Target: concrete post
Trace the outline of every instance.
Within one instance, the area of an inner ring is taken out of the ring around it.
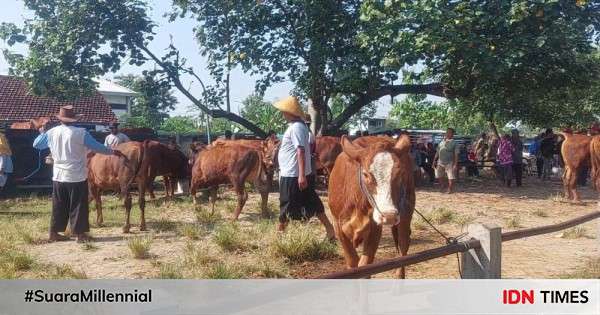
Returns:
[[[479,240],[481,244],[481,249],[472,249],[466,252],[461,253],[461,260],[462,274],[464,279],[497,279],[501,278],[501,252],[502,244],[501,227],[494,224],[478,224],[470,224],[467,229],[469,236]]]

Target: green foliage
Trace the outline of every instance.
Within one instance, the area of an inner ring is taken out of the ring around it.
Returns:
[[[432,102],[425,99],[425,95],[410,95],[403,99],[393,103],[389,115],[388,126],[392,128],[433,129],[438,129],[443,130],[449,127],[454,128],[458,134],[463,134],[470,135],[477,134],[488,129],[488,123],[486,118],[480,113],[470,113],[470,108],[466,107],[463,103],[456,101]]]
[[[18,56],[8,50],[3,51],[11,63],[11,73],[26,79],[31,89],[35,94],[68,99],[90,94],[95,89],[96,83],[92,80],[109,72],[117,72],[125,60],[134,65],[141,65],[145,60],[139,47],[152,39],[153,22],[147,16],[148,7],[146,1],[140,0],[107,1],[87,0],[64,0],[58,1],[36,0],[27,0],[24,5],[33,12],[35,17],[26,19],[23,28],[9,23],[1,23],[0,28],[0,35],[8,44],[23,43],[28,46],[29,51],[27,56]]]
[[[193,118],[185,116],[176,116],[174,117],[170,117],[164,120],[164,121],[160,127],[160,130],[173,133],[180,134],[187,134],[197,132],[199,128],[196,128],[196,124]]]
[[[260,95],[255,94],[249,96],[242,102],[243,108],[241,111],[241,116],[254,123],[264,130],[273,130],[278,133],[282,133],[285,131],[287,123],[281,114],[270,102],[266,102]]]
[[[368,126],[364,125],[368,120],[374,116],[377,110],[377,105],[380,105],[376,102],[371,102],[371,103],[363,107],[349,119],[347,121],[342,127],[343,129],[347,129],[351,126],[359,127],[362,130],[367,129]],[[350,104],[357,99],[354,97],[346,97],[340,94],[337,94],[331,98],[330,103],[330,109],[333,117],[336,117],[342,113]]]
[[[158,125],[161,125],[168,116],[167,111],[173,110],[178,101],[171,91],[171,86],[168,81],[159,79],[156,75],[147,72],[140,76],[130,74],[116,77],[117,83],[132,90],[137,93],[131,105],[131,116],[125,119],[127,125],[133,127],[139,127],[154,128]]]

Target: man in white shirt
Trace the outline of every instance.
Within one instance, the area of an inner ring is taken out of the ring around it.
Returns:
[[[129,142],[130,140],[126,135],[120,132],[119,133],[118,124],[114,122],[109,125],[110,133],[110,134],[106,136],[105,140],[104,145],[108,147],[113,148],[122,143]]]
[[[109,148],[97,142],[85,129],[70,125],[78,120],[72,106],[63,106],[56,116],[61,124],[47,131],[44,126],[40,128],[40,135],[34,140],[33,147],[39,150],[49,148],[53,161],[53,173],[52,212],[49,236],[49,242],[69,240],[69,238],[58,233],[65,231],[68,221],[71,225],[71,230],[77,238],[77,242],[89,241],[90,237],[86,234],[89,230],[88,186],[87,181],[87,149],[92,150],[101,154],[123,156],[121,152]]]
[[[305,116],[296,97],[290,96],[274,104],[282,113],[289,125],[283,136],[278,153],[278,160],[280,171],[279,185],[280,189],[280,213],[278,231],[284,231],[290,219],[297,220],[308,219],[315,214],[325,227],[328,239],[335,240],[333,227],[325,214],[323,205],[315,190],[315,177],[311,175],[313,171],[311,164],[311,153],[309,141],[309,130],[303,120]]]

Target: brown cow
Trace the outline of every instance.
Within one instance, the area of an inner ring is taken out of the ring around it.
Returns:
[[[340,142],[340,138],[331,136],[320,136],[316,138],[316,171],[325,174],[327,178],[331,172],[335,163],[337,156],[342,152],[342,148]]]
[[[577,191],[577,178],[582,168],[588,166],[590,162],[590,142],[592,141],[592,137],[586,135],[566,133],[561,133],[565,140],[562,142],[561,149],[561,153],[564,163],[564,172],[562,177],[565,194],[565,198],[572,200],[575,202],[580,202],[580,197]]]
[[[233,216],[234,221],[238,218],[244,205],[248,197],[245,187],[245,182],[253,182],[257,188],[261,193],[262,200],[261,209],[263,215],[267,216],[266,198],[263,197],[268,197],[269,188],[266,171],[263,162],[263,157],[262,153],[253,147],[242,145],[212,145],[199,153],[192,169],[192,178],[190,190],[194,204],[197,202],[196,197],[197,190],[203,188],[211,188],[210,200],[213,213],[214,211],[216,196],[216,186],[223,184],[231,184],[238,197],[237,207]]]
[[[591,136],[590,147],[591,175],[592,180],[592,184],[596,191],[600,192],[600,136]]]
[[[415,190],[411,157],[409,156],[410,138],[403,134],[395,144],[388,138],[360,140],[365,146],[356,145],[346,137],[342,137],[341,143],[343,151],[337,158],[329,180],[329,203],[337,236],[343,248],[347,267],[351,268],[372,263],[380,241],[383,225],[389,225],[397,248],[401,251],[403,256],[407,254],[410,243],[410,225],[415,204]],[[356,248],[363,243],[363,253],[359,260]],[[397,276],[405,278],[405,271],[402,267]]]
[[[146,172],[143,171],[144,167],[144,147],[143,143],[133,141],[118,145],[116,148],[126,156],[126,159],[111,155],[91,154],[88,155],[88,183],[90,195],[95,201],[97,214],[96,223],[100,226],[103,222],[101,195],[104,190],[109,190],[118,191],[123,199],[126,212],[126,222],[123,228],[123,233],[128,233],[130,229],[130,213],[132,204],[132,200],[130,192],[131,185],[135,180],[138,184],[139,196],[139,205],[141,213],[141,217],[140,230],[146,230],[145,213],[145,194]]]
[[[190,170],[188,166],[188,158],[178,148],[163,144],[157,141],[152,141],[148,140],[144,142],[147,164],[144,171],[147,171],[147,182],[146,186],[151,199],[155,199],[154,190],[152,185],[156,176],[163,176],[165,187],[166,198],[174,197],[174,192],[177,180],[182,180],[190,177]]]

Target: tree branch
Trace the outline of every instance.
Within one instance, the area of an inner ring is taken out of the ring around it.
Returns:
[[[251,122],[240,116],[233,113],[222,111],[224,110],[212,110],[205,105],[198,99],[195,97],[185,88],[180,80],[177,70],[173,69],[167,64],[162,61],[147,48],[143,45],[139,45],[140,49],[144,51],[150,58],[160,66],[171,79],[174,85],[179,91],[196,105],[202,111],[214,118],[223,118],[237,123],[246,128],[261,138],[266,138],[267,134],[266,132]]]
[[[440,83],[432,83],[428,84],[408,84],[384,86],[366,93],[359,94],[357,100],[344,109],[342,113],[333,119],[327,127],[328,131],[333,130],[337,130],[363,107],[376,100],[384,96],[396,96],[400,94],[427,94],[442,97],[452,98],[453,96],[449,89]]]

